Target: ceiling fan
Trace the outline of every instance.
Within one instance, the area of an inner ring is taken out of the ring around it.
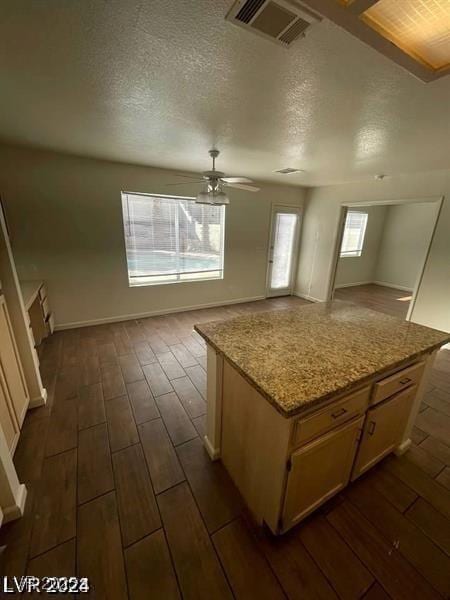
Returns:
[[[223,188],[230,187],[241,189],[252,192],[257,192],[261,189],[251,184],[254,182],[250,179],[245,177],[226,176],[224,172],[216,170],[215,166],[215,162],[220,153],[219,150],[213,149],[208,152],[213,161],[212,170],[203,172],[201,180],[191,176],[179,174],[178,176],[193,180],[188,182],[169,184],[167,185],[183,185],[190,184],[201,185],[204,187],[198,193],[196,197],[196,203],[214,205],[229,205],[229,198]]]

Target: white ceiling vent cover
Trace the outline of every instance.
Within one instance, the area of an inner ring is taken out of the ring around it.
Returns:
[[[287,48],[299,38],[312,23],[318,22],[322,19],[297,0],[237,0],[225,18],[235,24],[250,30],[271,40]]]

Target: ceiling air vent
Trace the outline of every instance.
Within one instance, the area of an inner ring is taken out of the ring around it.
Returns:
[[[237,14],[235,18],[243,23],[248,24],[266,1],[267,0],[249,0],[243,4],[241,8]]]
[[[261,35],[285,47],[289,47],[292,43],[300,37],[311,24],[320,21],[320,17],[307,8],[299,0],[237,0],[225,18],[231,22]]]
[[[298,173],[303,173],[304,171],[299,169],[293,168],[282,168],[284,169],[275,170],[274,173],[278,173],[286,175]]]

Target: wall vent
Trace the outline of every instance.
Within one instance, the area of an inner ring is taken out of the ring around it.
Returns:
[[[236,0],[226,17],[230,22],[250,30],[271,40],[285,47],[289,46],[303,35],[306,29],[312,24],[321,20],[319,16],[306,7],[298,0]]]

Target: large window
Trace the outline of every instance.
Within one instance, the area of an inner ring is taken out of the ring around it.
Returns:
[[[363,248],[366,229],[367,226],[368,214],[363,212],[349,211],[347,213],[342,242],[340,256],[343,257],[357,257],[361,256]]]
[[[194,199],[182,197],[171,197],[130,193],[122,193],[123,218],[129,281],[130,286],[136,286],[210,279],[218,279],[223,277],[223,259],[225,207],[196,204]]]

